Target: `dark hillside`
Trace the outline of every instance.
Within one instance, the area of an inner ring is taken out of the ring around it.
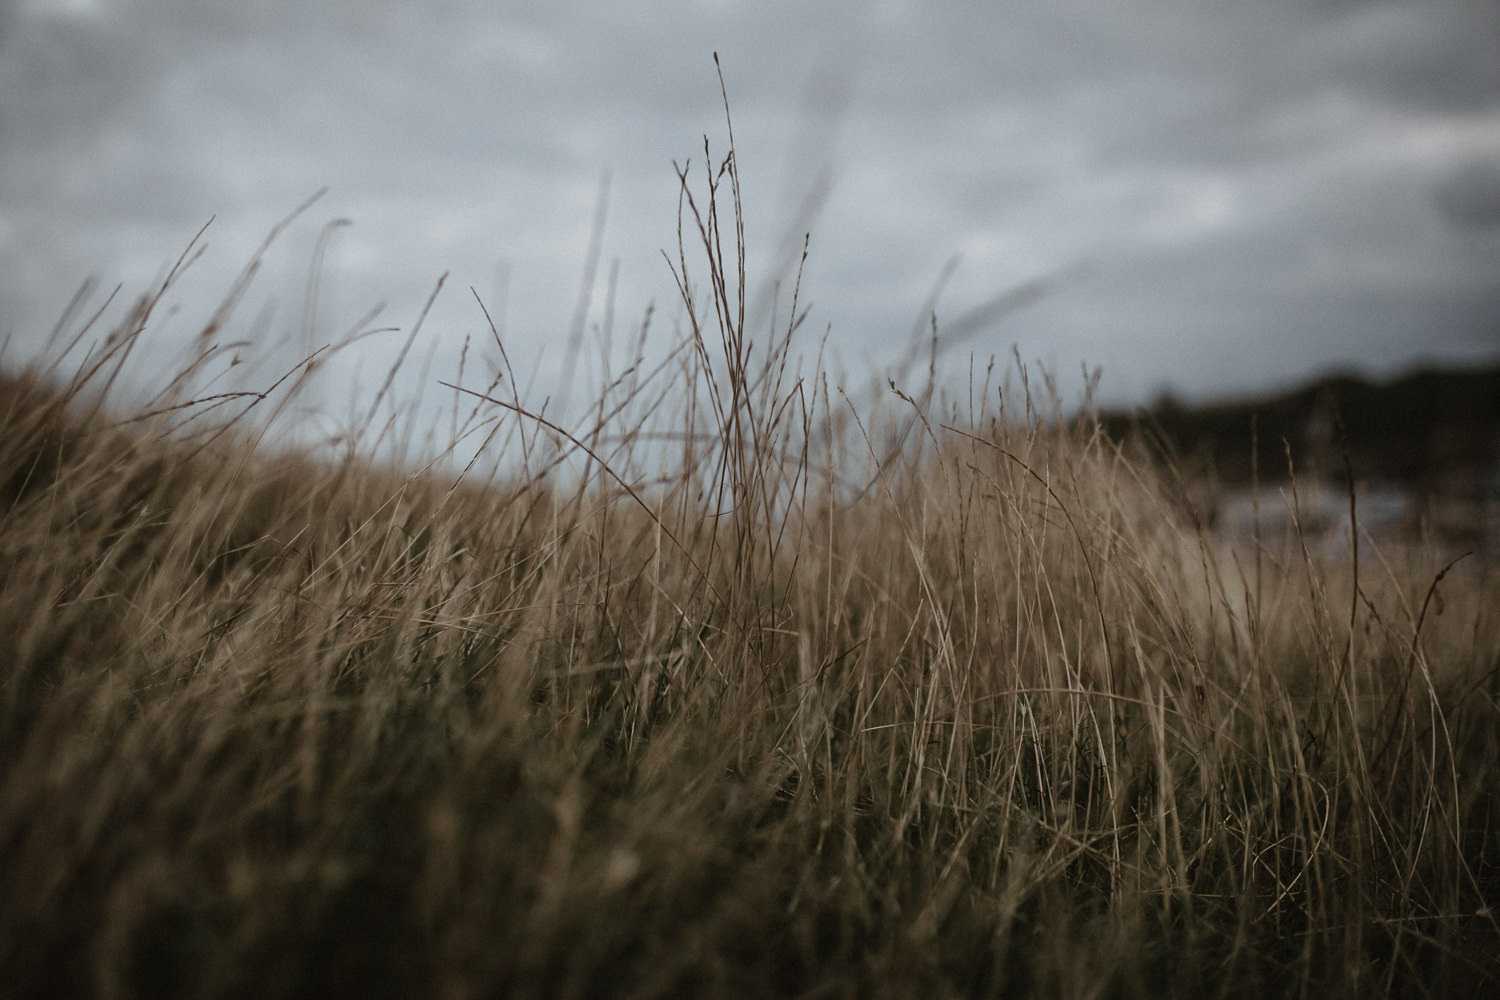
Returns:
[[[1413,493],[1478,499],[1496,493],[1500,474],[1500,365],[1482,369],[1444,371],[1423,369],[1391,382],[1377,383],[1346,375],[1328,377],[1278,396],[1189,408],[1167,399],[1139,415],[1110,413],[1101,418],[1107,431],[1118,439],[1140,432],[1157,448],[1176,455],[1188,469],[1210,471],[1226,488],[1248,485],[1252,478],[1252,442],[1258,441],[1258,475],[1263,482],[1283,481],[1287,476],[1286,448],[1289,444],[1297,474],[1343,479],[1343,459],[1339,425],[1342,421],[1355,478],[1403,487]]]
[[[1438,540],[1455,551],[1493,553],[1500,549],[1500,366],[1465,370],[1420,370],[1390,382],[1372,382],[1349,375],[1331,376],[1276,396],[1189,408],[1167,398],[1139,414],[1107,413],[1100,418],[1106,433],[1117,440],[1142,439],[1149,450],[1178,469],[1193,507],[1208,525],[1236,532],[1255,529],[1248,518],[1267,514],[1255,515],[1250,487],[1258,480],[1264,497],[1270,497],[1294,475],[1300,486],[1303,528],[1319,533],[1346,525],[1348,465],[1360,498],[1360,524],[1387,537]],[[1272,506],[1271,518],[1286,515]]]

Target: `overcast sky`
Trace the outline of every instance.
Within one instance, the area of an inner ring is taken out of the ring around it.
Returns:
[[[787,234],[813,233],[803,290],[812,341],[826,328],[845,368],[868,373],[899,358],[949,260],[960,259],[937,300],[938,328],[1009,288],[1065,272],[1048,297],[948,347],[951,367],[1012,351],[1053,367],[1068,387],[1083,362],[1103,369],[1103,398],[1146,402],[1166,387],[1187,398],[1258,391],[1338,368],[1386,376],[1418,362],[1452,364],[1500,361],[1500,5],[1491,0],[1056,0],[1026,4],[934,0],[582,3],[247,0],[0,0],[0,326],[11,367],[35,353],[76,286],[89,275],[139,295],[212,216],[205,255],[180,286],[161,344],[180,343],[219,299],[271,226],[322,186],[330,190],[279,241],[236,318],[240,333],[332,341],[379,301],[383,324],[409,330],[440,273],[451,274],[413,354],[433,358],[427,381],[451,377],[464,336],[485,330],[471,287],[503,316],[512,361],[556,379],[573,318],[603,176],[608,175],[607,221],[588,330],[603,326],[610,270],[615,269],[615,328],[632,331],[652,301],[667,340],[676,296],[661,249],[675,247],[676,162],[701,167],[705,133],[717,157],[727,148],[713,52],[723,61],[744,187],[752,277],[774,274]],[[376,383],[405,338],[388,332],[361,344],[362,380]],[[352,222],[330,233],[317,313],[307,321],[304,290],[320,233],[338,218]],[[797,210],[824,183],[828,194],[811,220]]]

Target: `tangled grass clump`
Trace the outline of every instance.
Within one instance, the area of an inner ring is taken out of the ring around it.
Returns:
[[[493,448],[527,449],[526,471],[505,482],[268,452],[247,416],[210,423],[194,416],[223,398],[165,398],[122,421],[97,389],[152,316],[149,301],[70,384],[7,376],[0,409],[0,986],[5,997],[659,996],[1486,996],[1500,985],[1500,637],[1492,572],[1406,560],[1380,569],[1266,538],[1252,559],[1187,524],[1152,463],[1085,420],[1040,419],[1046,400],[985,380],[962,409],[930,383],[860,407],[792,356],[798,312],[760,348],[745,329],[743,232],[721,233],[720,207],[739,213],[737,166],[727,158],[697,201],[684,171],[684,227],[706,256],[705,294],[680,253],[675,267],[690,326],[670,365],[605,390],[586,425],[566,427],[492,387],[471,390]],[[554,462],[579,455],[585,471],[567,480]]]

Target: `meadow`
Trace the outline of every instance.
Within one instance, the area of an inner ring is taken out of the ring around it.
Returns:
[[[770,328],[748,329],[736,165],[684,178],[677,274],[687,324],[664,365],[632,365],[599,389],[587,417],[562,424],[516,394],[513,374],[455,389],[469,418],[456,432],[511,462],[506,476],[373,460],[380,420],[341,459],[266,444],[312,362],[260,393],[195,390],[226,333],[205,330],[200,353],[148,400],[118,405],[114,375],[152,322],[171,277],[67,374],[35,368],[5,375],[0,408],[0,987],[4,997],[1031,997],[1490,996],[1500,989],[1500,589],[1492,563],[1368,538],[1336,545],[1298,530],[1296,486],[1260,500],[1289,514],[1290,529],[1229,541],[1207,528],[1169,462],[1065,406],[1019,361],[973,367],[959,392],[932,366],[875,394],[847,392],[822,365],[795,303]]]

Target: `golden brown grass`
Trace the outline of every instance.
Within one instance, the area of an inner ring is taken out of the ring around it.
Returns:
[[[693,329],[656,380],[617,381],[581,429],[551,426],[506,389],[478,387],[499,442],[527,443],[529,472],[504,484],[269,453],[250,422],[191,420],[215,401],[165,395],[123,424],[99,392],[127,344],[151,325],[149,301],[71,384],[9,377],[0,409],[0,994],[27,997],[1265,996],[1486,995],[1500,987],[1500,730],[1496,583],[1487,566],[1444,568],[1419,553],[1356,565],[1299,543],[1236,551],[1189,525],[1152,464],[1080,420],[1039,420],[1032,407],[1047,394],[979,379],[961,405],[926,387],[892,386],[886,402],[851,402],[822,370],[798,371],[791,348],[797,313],[756,345],[743,317],[743,238],[718,215],[739,207],[732,159],[683,208],[688,244],[675,262]],[[546,470],[563,453],[585,468],[570,478]]]

